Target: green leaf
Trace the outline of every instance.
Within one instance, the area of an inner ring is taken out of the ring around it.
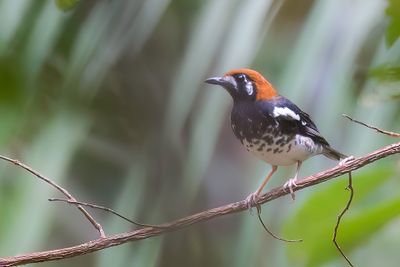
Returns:
[[[55,0],[56,5],[60,10],[65,12],[70,10],[74,8],[79,2],[81,0]]]
[[[316,191],[303,205],[292,218],[289,218],[283,228],[284,236],[300,236],[305,240],[301,246],[288,246],[288,256],[290,261],[300,263],[299,266],[316,266],[320,264],[331,260],[339,256],[338,252],[332,242],[333,229],[336,222],[337,216],[345,206],[348,199],[349,193],[344,189],[347,185],[347,176],[335,181],[325,189]],[[390,165],[384,164],[361,174],[353,174],[355,195],[354,196],[352,207],[341,223],[339,237],[340,243],[348,253],[354,248],[364,239],[369,237],[380,227],[390,220],[393,216],[388,206],[392,207],[393,203],[384,204],[369,211],[362,209],[357,212],[355,205],[365,199],[389,178],[393,175],[393,169]],[[370,221],[370,217],[374,216],[378,212],[387,213]],[[356,211],[357,215],[353,215]]]
[[[381,82],[392,82],[399,81],[400,79],[400,66],[391,64],[382,64],[375,67],[369,71],[369,76]]]
[[[395,41],[399,38],[400,34],[400,1],[398,0],[388,0],[389,4],[387,8],[386,9],[386,14],[390,19],[386,32],[386,41],[389,46],[392,46]]]

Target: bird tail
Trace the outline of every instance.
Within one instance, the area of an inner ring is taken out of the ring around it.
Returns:
[[[322,154],[331,159],[340,161],[339,160],[347,158],[347,156],[341,153],[329,146],[324,146],[324,148]]]

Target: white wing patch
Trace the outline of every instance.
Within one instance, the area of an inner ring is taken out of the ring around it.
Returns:
[[[300,121],[300,116],[297,114],[292,110],[287,107],[274,107],[273,114],[274,117],[283,116],[290,117],[296,120]]]

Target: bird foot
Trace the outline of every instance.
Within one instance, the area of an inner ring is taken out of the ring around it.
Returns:
[[[292,178],[287,181],[283,186],[285,191],[286,191],[286,193],[288,188],[291,195],[293,201],[295,201],[295,195],[293,189],[293,188],[297,187],[296,181],[297,183],[297,178],[295,177],[296,178]]]
[[[246,200],[247,207],[250,211],[251,213],[253,207],[257,207],[258,209],[259,205],[258,203],[259,197],[259,196],[258,192],[253,192],[253,193],[248,196],[247,195],[245,202]]]
[[[344,165],[348,162],[353,160],[356,158],[352,155],[343,159],[339,162],[339,166],[343,166]]]

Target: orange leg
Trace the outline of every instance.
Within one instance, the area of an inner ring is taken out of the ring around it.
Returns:
[[[264,188],[268,181],[276,171],[277,170],[277,166],[273,165],[272,168],[272,169],[265,179],[260,187],[253,193],[249,195],[246,199],[247,205],[249,209],[254,206],[256,205],[258,197],[262,190]]]
[[[264,181],[261,185],[256,192],[256,195],[259,195],[269,180],[276,171],[277,170],[277,166],[273,165],[271,170],[269,174],[267,176]]]

